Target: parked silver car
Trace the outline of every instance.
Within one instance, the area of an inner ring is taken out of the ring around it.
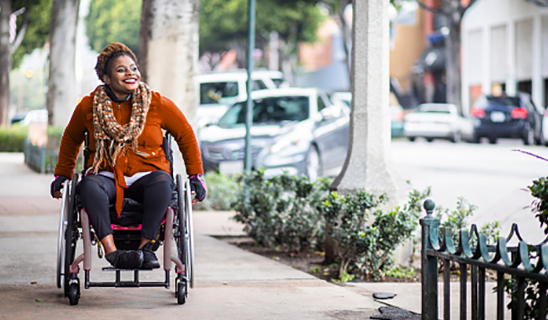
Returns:
[[[474,128],[472,118],[464,117],[459,114],[456,106],[452,104],[438,103],[427,103],[419,105],[415,112],[408,113],[404,118],[403,133],[411,142],[420,136],[430,142],[434,139],[446,139],[455,142],[459,142],[463,140],[468,141],[472,141],[474,137]]]
[[[228,72],[218,72],[202,74],[195,77],[199,90],[199,106],[197,110],[197,127],[216,122],[226,111],[228,107],[238,101],[246,99],[247,93],[247,71],[242,69]],[[255,70],[252,75],[253,90],[272,89],[287,85],[283,78],[283,74],[279,71],[267,70]]]
[[[284,88],[252,91],[253,105],[253,125],[251,129],[252,169],[265,168],[265,175],[272,176],[286,172],[293,175],[307,175],[313,182],[320,176],[327,175],[334,170],[340,169],[346,157],[349,139],[349,110],[344,105],[331,103],[326,94],[316,88]],[[241,173],[243,169],[245,142],[245,125],[246,101],[240,101],[229,108],[216,125],[208,125],[200,131],[199,136],[205,171],[215,170],[226,174]]]

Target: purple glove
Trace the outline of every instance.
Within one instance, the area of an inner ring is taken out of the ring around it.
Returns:
[[[190,175],[188,176],[190,183],[191,187],[191,191],[194,191],[196,195],[195,198],[199,200],[199,201],[203,201],[206,196],[207,192],[207,188],[203,179],[203,178],[202,174],[199,174],[195,175]]]
[[[51,196],[55,198],[55,193],[61,190],[63,187],[64,182],[65,182],[70,179],[64,176],[56,176],[54,181],[51,183],[50,188],[50,192]]]

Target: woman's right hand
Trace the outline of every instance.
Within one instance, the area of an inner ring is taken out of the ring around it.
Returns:
[[[65,182],[70,179],[64,176],[57,176],[50,186],[50,192],[52,197],[57,199],[62,198],[62,195],[61,190],[63,187]]]

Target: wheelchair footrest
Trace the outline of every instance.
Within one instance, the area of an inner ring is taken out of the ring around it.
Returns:
[[[85,288],[87,289],[91,287],[164,287],[169,289],[170,285],[170,270],[165,270],[165,282],[141,282],[139,279],[139,271],[150,271],[153,269],[116,269],[112,267],[104,267],[103,271],[115,271],[115,282],[90,282],[90,271],[85,269]],[[121,281],[121,271],[134,272],[133,281]]]
[[[132,269],[121,269],[115,268],[111,266],[109,267],[104,267],[103,266],[102,271],[122,271],[126,272],[139,271],[151,271],[156,270],[151,268]]]

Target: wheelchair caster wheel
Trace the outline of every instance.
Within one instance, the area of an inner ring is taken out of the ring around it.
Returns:
[[[79,282],[75,281],[69,284],[68,292],[68,296],[70,304],[71,305],[77,305],[79,301],[80,295],[80,289]]]
[[[186,281],[182,281],[178,283],[177,288],[177,300],[178,304],[183,304],[186,302],[187,292],[187,286]]]

